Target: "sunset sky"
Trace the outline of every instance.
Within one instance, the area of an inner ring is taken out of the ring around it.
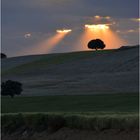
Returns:
[[[47,49],[42,51],[40,48],[36,49],[37,45],[43,42],[55,34],[56,30],[65,28],[68,29],[72,29],[72,32],[68,34],[58,43],[56,47],[52,49],[51,53],[56,52],[61,52],[76,51],[81,49],[78,45],[76,49],[75,43],[78,42],[83,31],[85,30],[84,27],[85,24],[109,24],[111,30],[116,36],[124,41],[128,45],[135,45],[139,43],[138,37],[139,29],[139,14],[138,16],[139,10],[139,0],[2,0],[2,52],[6,53],[9,56],[15,56],[32,54],[41,53],[47,53]]]

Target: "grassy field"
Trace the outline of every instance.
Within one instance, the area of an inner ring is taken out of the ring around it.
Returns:
[[[63,128],[78,129],[93,130],[99,132],[107,129],[110,130],[115,129],[116,133],[124,130],[128,133],[132,131],[138,130],[139,125],[139,95],[137,92],[137,87],[138,83],[136,79],[137,75],[137,59],[134,58],[137,56],[136,49],[134,53],[128,50],[124,54],[120,51],[107,50],[101,51],[94,52],[90,51],[61,54],[44,55],[35,60],[28,63],[18,64],[17,66],[2,70],[2,76],[7,78],[8,75],[18,80],[22,80],[25,90],[26,95],[31,95],[26,97],[24,93],[23,96],[17,96],[13,98],[7,97],[1,97],[1,110],[2,114],[1,116],[2,132],[5,137],[7,133],[13,133],[19,134],[19,137],[29,131],[29,135],[34,133],[37,131],[56,131],[59,129]],[[41,96],[41,91],[44,93],[55,93],[54,96]],[[114,89],[119,94],[112,94],[112,89]],[[72,89],[74,90],[69,93],[73,95],[65,95]],[[84,95],[75,95],[73,94],[78,92]],[[127,85],[131,83],[130,90]],[[55,95],[60,91],[61,95]],[[88,92],[94,93],[94,95],[88,94]],[[100,90],[105,88],[104,93]],[[129,55],[133,57],[128,59],[127,59]],[[101,88],[96,89],[100,84]],[[136,64],[136,69],[135,67],[131,64]],[[124,91],[124,86],[128,90]],[[102,94],[98,94],[98,89]],[[11,139],[11,134],[8,138]],[[86,88],[89,87],[90,91]],[[132,86],[135,90],[132,90]],[[53,92],[50,92],[52,88]]]
[[[72,129],[89,130],[93,130],[98,133],[104,130],[110,130],[114,129],[120,131],[124,130],[133,131],[138,130],[139,126],[138,107],[139,109],[138,94],[134,93],[135,94],[111,94],[103,95],[67,96],[44,96],[40,97],[36,96],[32,97],[15,97],[13,100],[9,97],[2,97],[2,114],[1,118],[2,132],[4,136],[8,134],[17,133],[22,134],[25,130],[29,133],[32,132],[42,132],[47,130],[47,132],[54,132],[62,128],[66,127]]]
[[[103,54],[107,54],[112,52],[116,50],[99,50],[97,51],[86,51],[76,52],[66,53],[52,54],[42,55],[42,58],[39,58],[39,59],[32,62],[26,63],[15,67],[11,69],[5,70],[2,69],[2,75],[4,75],[12,73],[17,74],[21,72],[24,72],[26,70],[35,69],[33,68],[40,67],[49,67],[50,65],[54,65],[66,63],[73,61],[75,61],[83,59],[90,58],[94,56],[102,55]]]
[[[113,133],[111,140],[119,134],[121,133],[120,137],[126,135],[128,140],[129,140],[129,132],[134,132],[134,135],[130,135],[134,140],[134,136],[138,137],[139,121],[139,95],[137,91],[138,82],[135,77],[138,77],[137,66],[138,61],[135,58],[137,54],[129,51],[122,54],[121,51],[107,50],[104,51],[98,51],[94,52],[90,51],[61,54],[43,55],[43,56],[26,63],[12,60],[6,64],[8,67],[2,70],[2,79],[12,77],[23,83],[25,92],[26,94],[22,93],[22,96],[15,96],[13,99],[9,97],[1,97],[1,119],[2,139],[10,140],[21,139],[24,134],[26,140],[30,139],[31,140],[40,139],[40,136],[44,137],[43,133],[47,134],[46,139],[48,139],[48,133],[51,137],[53,132],[58,132],[65,134],[67,128],[75,134],[75,139],[81,139],[77,137],[77,131],[79,131],[82,138],[86,139],[87,135],[83,138],[81,134],[85,131],[93,130],[92,134],[104,135],[107,131],[109,135]],[[29,136],[36,136],[39,131],[39,138],[29,138]],[[15,67],[11,65],[11,69],[9,64],[15,64]],[[112,89],[115,89],[115,94],[113,94]],[[129,55],[133,57],[131,58],[127,59]],[[71,95],[66,95],[69,91]],[[82,95],[73,95],[76,93],[77,93]],[[135,68],[132,64],[136,64]],[[43,96],[45,92],[47,96]],[[52,93],[56,93],[51,97]],[[61,95],[57,95],[57,93],[61,93]],[[104,139],[108,140],[108,136]],[[126,86],[131,83],[131,86]],[[56,140],[59,137],[55,136]],[[66,138],[64,134],[64,140]],[[88,91],[87,86],[90,90]]]
[[[61,113],[59,112],[68,113],[72,112],[75,113],[85,113],[89,114],[98,113],[110,114],[114,112],[115,114],[119,113],[120,114],[133,114],[138,113],[139,103],[138,99],[138,94],[134,93],[135,94],[116,94],[96,95],[89,95],[69,96],[43,96],[37,97],[39,96],[29,97],[18,97],[18,96],[12,99],[9,97],[2,97],[1,104],[2,109],[2,113],[9,113],[28,112],[44,112]]]
[[[76,52],[56,54],[29,56],[24,56],[13,58],[9,58],[2,61],[2,82],[11,79],[21,82],[23,85],[23,90],[22,95],[27,96],[33,96],[56,95],[84,95],[99,94],[106,93],[104,94],[117,93],[131,93],[138,92],[138,47],[133,49],[129,49],[124,51],[114,50],[85,51],[80,52]]]

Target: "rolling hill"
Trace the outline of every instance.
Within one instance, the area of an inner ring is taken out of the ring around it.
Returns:
[[[139,46],[129,47],[114,50],[92,51],[75,52],[69,53],[50,54],[42,55],[25,56],[3,59],[2,62],[2,81],[9,80],[7,79],[16,80],[22,82],[24,91],[23,91],[22,95],[30,96],[31,95],[39,96],[42,95],[68,95],[91,94],[114,93],[131,93],[138,92],[139,82],[138,84],[139,78],[138,79],[139,71]]]

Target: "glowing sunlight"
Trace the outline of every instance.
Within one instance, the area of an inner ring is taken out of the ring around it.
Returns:
[[[106,48],[104,49],[111,49],[118,48],[123,45],[127,43],[119,37],[115,32],[113,32],[109,26],[110,25],[105,24],[101,24],[93,25],[95,24],[91,25],[87,24],[85,25],[85,29],[84,31],[79,38],[78,42],[73,46],[77,47],[75,46],[80,46],[80,49],[83,50],[87,50],[87,44],[90,40],[94,39],[98,39],[96,38],[103,40],[106,45]]]

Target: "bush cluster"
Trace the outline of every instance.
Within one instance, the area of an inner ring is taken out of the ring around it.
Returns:
[[[15,131],[20,130],[22,131],[23,129],[29,131],[41,131],[46,130],[49,132],[54,132],[58,130],[63,127],[73,128],[91,130],[98,131],[102,131],[106,129],[128,130],[131,129],[131,130],[138,129],[139,127],[139,117],[136,115],[131,116],[127,115],[121,116],[93,116],[87,117],[89,116],[75,115],[61,115],[37,113],[38,114],[20,114],[2,115],[1,119],[2,119],[1,123],[2,127],[2,133],[10,133]]]

